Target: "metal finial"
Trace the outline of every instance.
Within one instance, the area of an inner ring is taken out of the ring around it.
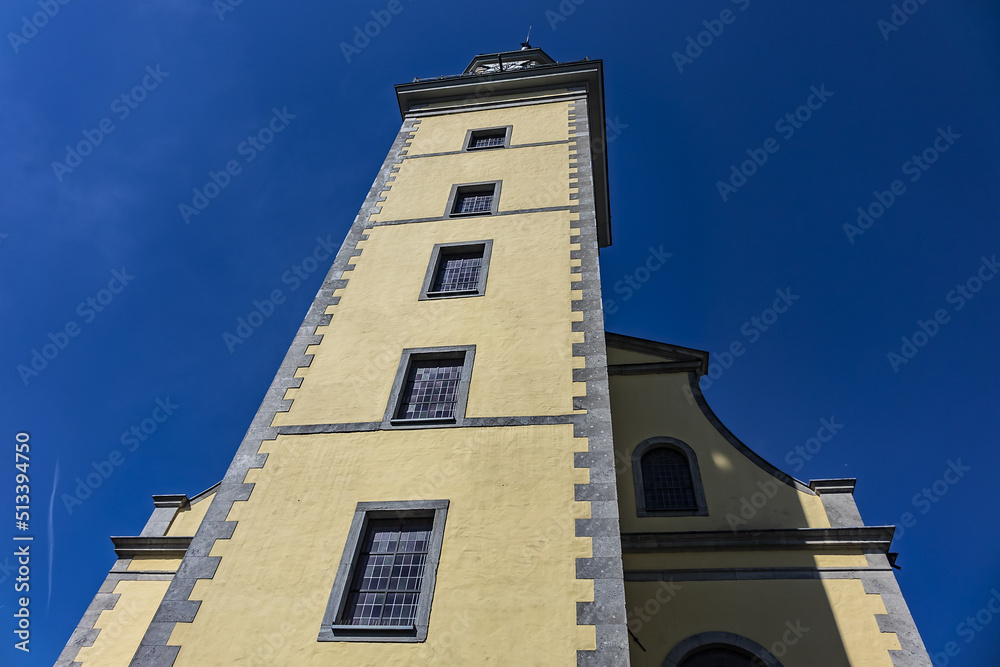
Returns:
[[[522,50],[526,50],[532,48],[530,44],[530,34],[532,26],[529,26],[529,30],[525,41],[521,43]]]

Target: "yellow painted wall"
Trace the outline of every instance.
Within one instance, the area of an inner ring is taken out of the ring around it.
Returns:
[[[139,557],[131,560],[127,568],[129,572],[142,571],[176,571],[181,562],[181,558],[151,558]]]
[[[511,145],[569,140],[568,117],[568,105],[565,101],[531,106],[475,111],[465,113],[431,116],[423,118],[407,150],[407,156],[463,150],[467,130],[512,125],[510,141]],[[491,149],[480,153],[494,154],[498,149]]]
[[[643,653],[632,644],[631,663],[634,667],[659,667],[670,650],[683,639],[704,632],[731,632],[748,638],[773,652],[785,667],[893,667],[888,650],[900,648],[896,635],[879,631],[874,615],[886,612],[880,596],[866,594],[858,579],[813,580],[684,581],[661,585],[656,582],[626,582],[626,597],[629,626],[647,650]],[[787,624],[800,629],[797,637]]]
[[[638,352],[630,350],[617,349],[609,346],[607,350],[608,365],[631,364],[642,364],[663,362],[668,360],[666,357]]]
[[[113,610],[102,611],[94,626],[101,630],[93,646],[81,648],[76,659],[85,667],[127,667],[131,660],[169,585],[169,581],[119,581],[113,592],[121,595]]]
[[[591,556],[589,538],[575,538],[574,519],[589,517],[589,503],[574,502],[574,484],[587,482],[586,470],[573,468],[573,452],[586,446],[584,440],[572,438],[572,425],[507,428],[443,429],[280,437],[267,445],[268,465],[247,475],[256,486],[249,502],[236,504],[228,519],[239,522],[232,540],[219,540],[211,555],[223,557],[215,578],[198,582],[191,597],[204,600],[193,625],[178,624],[169,643],[183,645],[177,665],[241,664],[348,665],[576,665],[576,649],[595,648],[594,627],[576,625],[576,602],[593,599],[592,583],[575,579],[575,558]],[[369,500],[450,499],[427,642],[407,644],[316,642],[318,633],[357,502]],[[215,642],[206,638],[240,636],[241,642]]]
[[[622,532],[688,531],[695,530],[731,530],[734,525],[741,530],[806,527],[830,527],[820,496],[797,490],[781,482],[744,456],[721,435],[683,389],[688,386],[688,373],[611,376],[610,385]],[[643,441],[654,436],[673,437],[686,443],[696,452],[709,513],[707,517],[637,517],[631,459],[634,448]],[[727,522],[729,514],[747,523]]]
[[[167,536],[192,536],[196,534],[197,530],[204,518],[215,494],[214,492],[207,495],[183,509],[177,512],[169,528],[166,533]]]
[[[311,365],[298,371],[303,386],[285,393],[295,400],[289,412],[277,414],[274,425],[382,421],[403,348],[476,344],[476,352],[467,410],[468,417],[572,414],[572,396],[586,394],[586,383],[573,383],[571,370],[583,361],[572,356],[572,342],[582,342],[584,334],[571,332],[571,300],[580,296],[572,287],[570,268],[570,215],[561,211],[494,218],[490,216],[373,228],[351,273],[339,305],[331,307],[331,326],[318,328],[324,342],[309,349],[315,356]],[[494,239],[485,297],[417,301],[435,243],[483,240]]]

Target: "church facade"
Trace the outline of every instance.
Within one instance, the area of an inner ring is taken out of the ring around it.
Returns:
[[[763,460],[718,421],[698,388],[708,364],[707,352],[605,332],[598,252],[611,244],[602,63],[596,59],[559,63],[527,44],[521,51],[478,55],[460,75],[396,85],[403,123],[346,239],[222,481],[199,495],[155,495],[152,515],[139,535],[112,538],[118,559],[59,658],[60,666],[352,665],[830,666],[920,666],[931,664],[893,574],[889,551],[893,527],[865,525],[853,500],[854,479],[798,481]]]

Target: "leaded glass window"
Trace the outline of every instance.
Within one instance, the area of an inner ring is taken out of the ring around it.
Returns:
[[[402,519],[372,519],[368,523],[341,623],[345,625],[372,626],[413,626],[416,616],[427,557],[433,519],[429,517]]]
[[[458,392],[464,360],[460,358],[439,360],[412,360],[408,372],[397,419],[421,419],[454,418]]]
[[[690,467],[687,458],[683,453],[671,448],[657,448],[646,453],[641,460],[641,467],[645,506],[649,510],[697,509]]]
[[[477,290],[479,286],[480,273],[483,259],[483,251],[481,247],[478,251],[474,251],[446,254],[442,254],[432,288],[432,292],[452,292]]]
[[[484,192],[464,194],[460,193],[457,199],[455,213],[467,213],[488,212],[492,211],[493,198],[494,196],[492,190],[491,192]]]

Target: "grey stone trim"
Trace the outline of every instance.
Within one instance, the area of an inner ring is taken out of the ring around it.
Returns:
[[[638,517],[688,516],[705,516],[709,514],[696,453],[688,444],[676,438],[661,436],[645,439],[633,449],[631,460],[636,501],[636,511]],[[644,482],[642,472],[641,459],[647,452],[659,448],[673,449],[681,453],[686,457],[692,481],[696,506],[694,508],[659,510],[647,509],[645,505]]]
[[[896,580],[895,575],[884,553],[876,552],[866,552],[870,570],[862,570],[861,578],[865,593],[880,595],[887,613],[874,615],[880,629],[884,633],[888,632],[896,634],[901,646],[901,650],[889,650],[889,655],[895,667],[932,667],[932,663],[918,630]]]
[[[863,526],[864,524],[853,496],[856,479],[830,479],[828,480],[811,480],[809,484],[811,488],[819,494],[830,523],[834,527],[840,527]]]
[[[471,151],[465,150],[459,150],[455,151],[447,151],[430,153],[414,154],[408,154],[404,156],[404,160],[459,155]],[[568,144],[571,140],[555,140],[553,141],[535,142],[519,144],[510,144],[504,147],[509,149],[513,149],[537,147],[553,145]],[[471,153],[489,149],[483,148],[481,149],[472,149]],[[468,137],[465,144],[468,145]],[[501,148],[499,146],[491,148]]]
[[[142,536],[162,536],[166,534],[178,511],[189,506],[189,498],[184,494],[170,494],[168,495],[153,495],[154,510],[140,534]]]
[[[777,567],[773,568],[715,568],[668,570],[625,570],[625,581],[639,582],[646,581],[718,581],[761,580],[834,579],[862,579],[863,573],[869,571],[863,568],[820,568],[798,567]]]
[[[447,202],[444,219],[448,219],[462,217],[477,217],[487,215],[496,215],[498,211],[500,197],[502,185],[502,180],[496,180],[494,181],[487,181],[463,183],[453,185]],[[460,193],[468,192],[470,190],[488,190],[492,187],[493,193],[490,212],[474,212],[460,213],[455,211],[457,198]]]
[[[486,291],[487,278],[493,243],[493,239],[465,242],[441,243],[433,245],[431,256],[426,274],[419,293],[418,300],[432,300],[484,296]],[[482,256],[478,283],[476,288],[472,290],[445,292],[430,292],[437,273],[442,256],[452,253],[471,252],[481,250]]]
[[[698,364],[699,375],[705,375],[708,371],[709,353],[705,351],[616,333],[606,332],[608,346],[613,348],[632,351],[662,357],[671,362],[694,362]],[[646,364],[626,364],[625,366],[643,366]]]
[[[457,217],[469,217],[469,214],[454,216],[443,216],[408,219],[401,219],[378,221],[373,221],[368,224],[368,227],[374,227],[390,225],[409,224],[443,221],[454,219]],[[552,207],[542,207],[504,211],[496,211],[491,215],[498,216],[503,216],[562,211],[572,211],[574,206],[556,206]],[[488,215],[484,213],[479,215]]]
[[[742,442],[728,429],[714,413],[706,401],[700,388],[698,374],[693,372],[689,374],[689,387],[691,394],[690,398],[696,401],[702,412],[719,433],[735,448],[747,458],[763,470],[782,482],[806,494],[815,495],[815,491],[799,480],[787,474],[768,462]]]
[[[357,506],[319,633],[317,641],[404,642],[424,642],[427,636],[431,608],[449,504],[449,500],[359,502]],[[399,628],[346,626],[338,624],[346,605],[349,586],[359,562],[362,539],[370,519],[387,518],[411,518],[432,517],[433,521],[427,556],[414,625]]]
[[[467,131],[462,147],[462,152],[474,152],[506,148],[510,148],[510,142],[512,129],[513,125],[471,129]],[[504,132],[504,141],[502,145],[498,146],[480,147],[476,148],[471,146],[474,135],[489,133],[497,133],[502,129]]]
[[[456,427],[465,425],[465,414],[476,348],[475,345],[424,348],[407,348],[403,350],[381,426],[382,429]],[[402,419],[397,416],[401,403],[401,395],[411,363],[416,357],[420,360],[463,359],[463,364],[454,417],[446,419],[422,419],[418,420]]]
[[[569,424],[581,421],[585,415],[577,414],[559,415],[483,417],[465,417],[463,423],[464,427],[516,427],[523,426]],[[345,433],[375,431],[383,429],[383,422],[362,422],[354,423],[317,424],[305,425],[285,425],[277,427],[279,435],[305,435],[335,433]]]
[[[699,649],[714,647],[736,647],[749,653],[767,667],[782,667],[781,663],[766,649],[762,646],[745,637],[729,632],[712,631],[697,634],[680,641],[668,654],[660,667],[677,667],[687,657]]]
[[[578,213],[579,220],[571,222],[571,227],[579,232],[570,240],[579,244],[580,250],[570,250],[570,258],[578,257],[581,261],[581,280],[572,284],[574,290],[582,290],[582,298],[571,302],[571,311],[583,312],[583,320],[572,330],[584,332],[584,343],[573,343],[573,355],[585,359],[584,368],[573,370],[573,380],[586,382],[586,396],[574,397],[574,408],[586,410],[586,414],[574,424],[574,437],[587,437],[588,449],[574,456],[575,467],[589,468],[589,484],[576,486],[576,498],[590,500],[591,519],[576,519],[576,536],[593,537],[594,557],[577,559],[577,579],[593,579],[595,597],[593,602],[578,602],[577,607],[577,624],[595,626],[597,645],[594,651],[583,650],[577,651],[577,665],[582,666],[607,667],[627,667],[629,663],[629,640],[626,623],[624,585],[615,477],[607,362],[600,278],[598,226],[591,155],[587,100],[581,99],[570,103],[568,123],[572,140],[576,145],[575,156],[571,150],[570,167],[577,167],[576,180],[569,183],[577,196],[570,212]]]
[[[492,110],[515,107],[520,107],[541,104],[549,104],[564,101],[577,101],[586,99],[581,92],[582,88],[575,88],[567,92],[534,97],[528,100],[485,102],[473,102],[461,104],[457,103],[446,108],[424,109],[418,106],[411,107],[406,116],[421,119],[427,117],[464,113],[471,111]],[[570,121],[575,117],[570,114]]]
[[[626,364],[608,365],[608,372],[609,376],[623,376],[657,374],[699,371],[702,362],[692,361],[684,362],[662,362],[642,364]]]
[[[287,389],[301,386],[303,380],[294,376],[298,368],[309,366],[313,356],[305,353],[308,346],[319,344],[323,337],[316,334],[316,327],[329,320],[324,311],[339,301],[332,292],[347,286],[348,282],[344,276],[351,259],[360,254],[357,245],[369,224],[369,217],[380,209],[377,202],[389,185],[389,179],[401,163],[404,144],[412,139],[419,121],[405,118],[388,154],[326,277],[292,343],[253,420],[212,500],[207,512],[160,606],[130,663],[131,667],[167,667],[172,666],[181,647],[166,645],[177,622],[192,622],[197,611],[197,604],[190,604],[189,597],[198,579],[213,577],[220,558],[208,556],[217,539],[230,539],[237,522],[226,520],[234,502],[248,500],[254,484],[243,482],[250,469],[264,467],[268,455],[259,453],[262,441],[278,438],[279,430],[271,425],[276,413],[290,410],[292,401],[284,398]]]
[[[131,559],[138,556],[168,558],[183,557],[194,538],[187,536],[114,536],[110,538],[114,545],[116,553],[120,559]]]
[[[696,531],[674,532],[623,533],[621,537],[623,550],[627,553],[697,551],[769,550],[803,549],[808,550],[835,550],[854,549],[884,553],[888,551],[894,529],[893,525],[843,528],[809,528],[732,531]]]
[[[55,663],[55,667],[78,667],[83,664],[75,660],[81,648],[93,646],[101,630],[94,626],[102,611],[113,610],[121,596],[113,592],[119,581],[129,580],[148,581],[169,581],[174,577],[174,572],[131,572],[127,571],[131,558],[120,558],[112,568]]]

